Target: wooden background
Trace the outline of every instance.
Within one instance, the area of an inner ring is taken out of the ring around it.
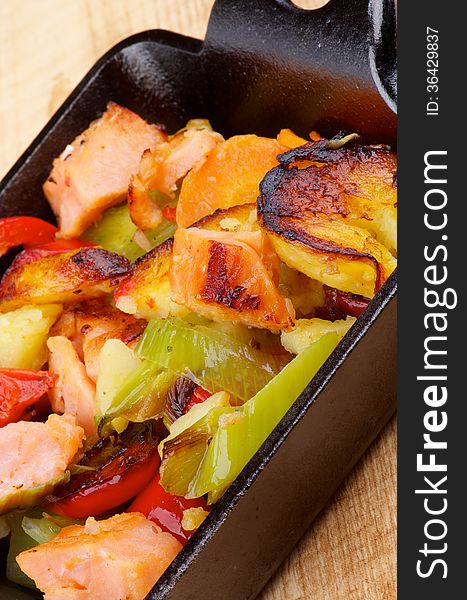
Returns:
[[[204,36],[209,13],[213,0],[0,0],[0,178],[4,174],[94,62],[113,45],[130,34],[150,28],[164,28],[200,38]],[[261,595],[261,600],[390,600],[396,598],[395,568],[396,539],[396,428],[394,419],[369,451]],[[321,4],[324,0],[296,0],[303,5],[311,7]]]

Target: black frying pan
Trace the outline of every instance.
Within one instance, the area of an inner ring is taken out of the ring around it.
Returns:
[[[316,11],[303,11],[287,0],[217,0],[213,9],[205,42],[164,31],[149,31],[127,38],[107,53],[88,74],[0,183],[0,216],[24,214],[53,218],[40,188],[56,155],[102,111],[110,98],[149,119],[161,121],[174,131],[194,116],[206,117],[226,136],[236,133],[255,133],[273,136],[285,126],[305,136],[312,128],[329,137],[340,130],[360,132],[366,141],[396,144],[396,17],[393,0],[334,0]],[[396,302],[396,279],[393,275],[250,463],[246,467],[148,596],[154,600],[247,600],[255,597],[395,410]]]

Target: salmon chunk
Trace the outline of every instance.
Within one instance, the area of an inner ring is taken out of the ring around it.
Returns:
[[[21,421],[7,425],[0,429],[0,455],[1,459],[0,488],[0,514],[16,508],[24,508],[33,504],[52,491],[53,487],[64,479],[66,470],[81,447],[84,436],[84,430],[76,424],[75,417],[68,415],[60,416],[52,413],[46,423]]]
[[[54,162],[50,175],[42,188],[57,218],[60,229],[60,237],[69,238],[78,237],[89,225],[100,217],[105,209],[125,199],[131,175],[137,173],[141,156],[146,149],[153,149],[168,137],[157,125],[151,125],[133,112],[110,101],[102,117],[91,123],[88,129],[75,139]]]
[[[87,374],[94,383],[97,379],[99,368],[99,358],[102,347],[108,339],[119,339],[131,348],[135,346],[146,326],[147,322],[122,312],[101,299],[97,299],[84,302],[66,309],[50,331],[50,336],[64,336],[71,341],[80,359],[84,361]]]
[[[133,176],[129,185],[128,200],[132,221],[142,230],[156,228],[162,220],[162,211],[151,198],[151,191],[156,190],[170,197],[174,197],[177,189],[177,183],[192,169],[199,166],[218,143],[224,140],[220,134],[204,129],[189,128],[178,133],[168,142],[158,145],[154,152],[146,151],[142,157],[138,175]]]
[[[171,534],[164,532],[140,513],[126,513],[117,515],[105,520],[97,521],[93,518],[88,518],[84,526],[76,525],[63,528],[51,541],[17,555],[17,561],[21,569],[34,580],[38,588],[45,594],[44,600],[142,600],[169,565],[180,550],[182,546]]]
[[[84,365],[79,358],[70,340],[62,335],[48,338],[47,345],[49,352],[49,369],[56,377],[56,383],[54,387],[49,393],[53,410],[57,412],[74,415],[78,424],[82,426],[88,439],[94,439],[97,434],[94,418],[95,412],[95,384],[88,376]]]
[[[269,329],[275,331],[292,328],[295,316],[291,301],[280,294],[277,286],[278,276],[278,260],[270,245],[269,240],[260,231],[248,232],[211,231],[192,227],[187,229],[179,229],[175,232],[173,253],[170,269],[170,282],[173,299],[200,314],[214,320],[226,320],[250,326]]]

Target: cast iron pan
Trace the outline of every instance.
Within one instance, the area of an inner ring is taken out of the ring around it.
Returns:
[[[303,11],[287,0],[217,0],[213,9],[205,42],[164,31],[148,31],[131,37],[114,47],[94,66],[0,184],[0,216],[24,214],[53,218],[41,190],[55,156],[114,100],[152,121],[161,121],[174,131],[194,116],[207,117],[223,135],[253,133],[274,136],[285,126],[304,136],[313,128],[330,137],[340,130],[360,132],[366,141],[396,144],[395,31],[395,0],[332,0],[316,11]],[[396,302],[396,279],[393,275],[302,395],[149,594],[151,600],[247,600],[255,597],[395,410]]]

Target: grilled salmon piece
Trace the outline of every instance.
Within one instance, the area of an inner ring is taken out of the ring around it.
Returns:
[[[28,507],[52,491],[53,487],[64,479],[66,470],[81,447],[84,435],[82,427],[78,426],[74,416],[52,414],[45,423],[25,421],[9,424],[0,429],[0,455],[1,459],[0,490],[0,514],[16,508]]]
[[[109,338],[118,339],[133,348],[148,323],[144,320],[138,319],[115,308],[102,299],[97,299],[83,302],[67,308],[50,330],[50,336],[64,336],[71,341],[80,359],[84,361],[87,375],[96,383],[99,370],[99,358],[102,347]]]
[[[143,256],[132,265],[129,278],[124,281],[115,291],[114,298],[117,308],[126,313],[131,314],[139,318],[149,319],[154,318],[166,318],[170,316],[176,316],[183,317],[189,312],[185,307],[173,302],[169,276],[169,271],[173,245],[173,239],[171,238]]]
[[[46,256],[30,263],[19,264],[14,261],[3,277],[0,283],[0,312],[10,311],[27,304],[74,303],[90,298],[101,297],[112,291],[126,275],[130,265],[129,261],[124,257],[97,247],[92,247]]]
[[[137,260],[131,268],[131,276],[123,282],[115,292],[114,297],[116,305],[120,310],[144,319],[159,318],[165,318],[171,316],[183,317],[189,312],[187,308],[173,301],[169,277],[169,271],[174,239],[170,239]],[[225,209],[219,209],[213,214],[203,218],[195,225],[201,228],[217,231],[259,231],[256,216],[256,204],[247,204]]]
[[[96,413],[95,404],[95,384],[88,376],[84,365],[79,358],[72,343],[68,338],[61,336],[57,336],[48,338],[47,345],[49,351],[48,368],[56,377],[55,387],[49,392],[49,396],[53,410],[57,412],[73,415],[80,426],[84,429],[87,439],[95,439],[97,432],[94,417]]]
[[[158,145],[153,151],[149,150],[145,151],[141,160],[138,174],[131,178],[128,194],[128,202],[132,221],[142,230],[154,228],[162,221],[162,212],[160,208],[151,198],[150,193],[153,189],[173,198],[177,189],[177,183],[182,178],[194,167],[200,165],[217,144],[223,140],[222,135],[205,128],[198,129],[191,127],[176,134],[170,141]]]
[[[279,261],[268,240],[260,231],[240,231],[236,232],[204,230],[194,227],[186,229],[179,229],[175,232],[173,254],[170,269],[170,283],[174,300],[186,306],[193,311],[214,320],[226,320],[250,326],[269,329],[273,331],[291,329],[295,315],[291,301],[281,295],[278,289]]]
[[[76,525],[65,527],[50,541],[18,555],[16,560],[23,572],[33,579],[40,590],[45,593],[44,600],[142,600],[179,552],[182,546],[171,534],[164,532],[140,513],[126,513],[116,515],[106,520],[96,521],[93,517],[88,518],[84,526]]]
[[[270,237],[279,256],[288,265],[323,283],[340,290],[371,298],[395,268],[397,208],[395,177],[396,162],[394,154],[387,147],[353,145],[345,142],[353,141],[354,135],[341,140],[322,140],[304,145],[279,156],[280,165],[269,172],[260,184],[261,193],[258,199],[258,221]]]
[[[233,137],[224,142],[219,143],[208,155],[206,160],[197,168],[192,169],[183,180],[176,215],[177,224],[181,227],[187,227],[204,217],[213,213],[218,209],[224,209],[238,205],[256,202],[259,192],[259,183],[267,172],[279,163],[276,156],[288,149],[279,144],[277,140],[251,135],[242,135]]]
[[[137,172],[142,153],[147,149],[152,149],[167,139],[165,132],[157,125],[151,125],[133,112],[110,101],[104,114],[90,125],[88,129],[78,136],[74,140],[54,162],[50,175],[42,188],[57,218],[60,229],[59,237],[70,238],[78,237],[93,222],[99,218],[105,209],[125,199],[131,175]]]

